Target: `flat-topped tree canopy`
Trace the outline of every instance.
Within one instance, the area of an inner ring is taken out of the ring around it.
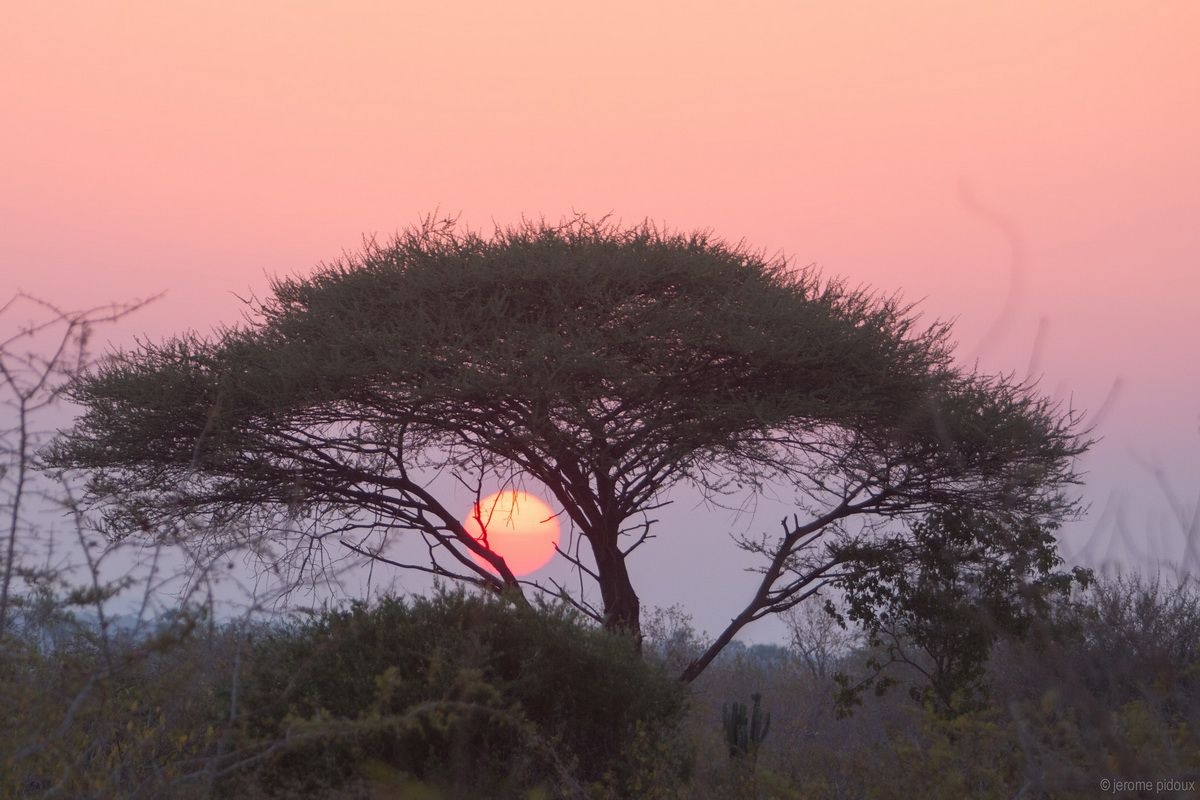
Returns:
[[[269,298],[253,304],[250,322],[205,338],[191,334],[117,354],[73,387],[85,413],[48,453],[51,465],[92,470],[88,499],[107,504],[114,535],[206,514],[222,522],[278,512],[355,516],[345,527],[418,530],[431,544],[428,569],[498,589],[519,584],[497,555],[487,554],[499,577],[473,563],[466,551],[486,552],[412,473],[417,467],[448,468],[473,477],[531,477],[544,484],[591,547],[591,565],[578,564],[599,583],[607,623],[637,631],[638,605],[624,562],[646,533],[633,519],[659,504],[676,481],[693,481],[711,491],[781,480],[826,508],[819,531],[852,514],[907,515],[954,503],[1035,515],[1065,511],[1061,488],[1073,480],[1072,457],[1088,446],[1077,434],[1078,419],[1013,379],[980,375],[955,367],[946,324],[919,325],[909,306],[709,236],[577,220],[558,226],[529,223],[484,238],[447,222],[427,224],[304,276],[275,280]]]

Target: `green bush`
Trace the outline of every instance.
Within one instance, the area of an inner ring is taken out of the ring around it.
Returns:
[[[423,781],[455,795],[518,796],[540,785],[569,794],[589,783],[618,784],[632,780],[629,763],[646,770],[645,759],[629,758],[632,742],[643,744],[647,736],[671,739],[684,710],[685,690],[663,670],[640,659],[631,640],[589,627],[565,607],[519,608],[500,600],[457,592],[409,600],[386,598],[371,607],[360,604],[327,613],[310,623],[263,631],[253,643],[243,693],[245,734],[254,742],[283,742],[254,779],[259,786],[302,791],[333,784]],[[667,748],[682,769],[677,749]]]

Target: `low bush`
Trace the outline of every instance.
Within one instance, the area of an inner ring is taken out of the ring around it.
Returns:
[[[632,756],[631,747],[653,739],[670,740],[684,712],[685,689],[663,670],[640,659],[631,640],[590,627],[564,606],[516,607],[501,600],[460,593],[442,593],[427,599],[386,598],[371,607],[358,603],[305,624],[263,631],[253,644],[243,690],[247,742],[280,743],[253,779],[261,790],[306,791],[318,785],[418,780],[456,796],[517,796],[538,786],[563,794],[582,793],[586,784],[621,784],[636,780],[635,771],[664,767]],[[676,772],[687,766],[677,748],[665,748]]]

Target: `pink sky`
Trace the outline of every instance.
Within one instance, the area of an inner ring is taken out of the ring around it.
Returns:
[[[1200,154],[1200,5],[1192,2],[697,2],[558,3],[164,2],[10,4],[0,34],[0,291],[20,288],[69,305],[168,292],[115,335],[121,340],[234,321],[241,309],[233,294],[264,289],[265,275],[303,271],[358,245],[363,234],[387,234],[438,208],[482,229],[527,216],[557,218],[574,210],[713,230],[917,301],[930,317],[955,317],[964,360],[1024,374],[1032,359],[1046,390],[1088,410],[1100,408],[1116,380],[1122,383],[1099,426],[1106,439],[1087,460],[1093,513],[1069,534],[1069,545],[1101,560],[1115,535],[1113,508],[1124,514],[1123,546],[1156,558],[1180,558],[1184,537],[1147,465],[1161,467],[1181,506],[1196,507],[1200,469]],[[696,569],[724,567],[705,545],[695,550]]]

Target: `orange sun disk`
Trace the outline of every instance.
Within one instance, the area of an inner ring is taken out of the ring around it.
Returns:
[[[557,517],[547,504],[535,496],[520,490],[506,490],[494,494],[475,504],[463,524],[468,533],[504,559],[514,575],[526,575],[546,565],[554,555],[560,534]],[[472,552],[471,556],[479,564],[495,574],[494,569],[483,558]],[[483,534],[486,529],[486,542]]]

